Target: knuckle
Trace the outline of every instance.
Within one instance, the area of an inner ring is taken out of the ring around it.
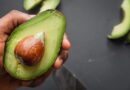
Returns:
[[[8,13],[13,14],[18,13],[18,10],[12,10]]]
[[[2,33],[4,32],[3,29],[5,28],[5,24],[0,22],[0,33],[4,34]]]
[[[7,18],[11,19],[10,20],[15,17],[15,16],[17,12],[16,10],[12,10],[7,14]]]
[[[64,61],[65,60],[68,58],[68,51],[62,51],[61,53],[61,57]]]
[[[21,11],[15,10],[11,10],[8,14],[9,16],[13,18],[21,13],[19,12]]]

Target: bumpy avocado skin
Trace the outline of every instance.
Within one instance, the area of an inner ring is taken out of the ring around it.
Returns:
[[[23,2],[23,6],[25,10],[31,10],[32,9],[42,2],[44,0],[24,0]]]
[[[5,69],[9,74],[15,78],[22,80],[29,80],[34,79],[39,76],[47,72],[51,67],[55,61],[56,58],[59,52],[61,45],[63,37],[66,27],[66,21],[64,15],[59,12],[60,11],[53,10],[49,10],[44,12],[43,12],[39,14],[35,17],[23,24],[16,28],[11,34],[6,43],[5,47],[5,51],[3,59],[3,64],[5,68]],[[31,66],[24,65],[19,62],[18,58],[15,57],[14,53],[14,49],[18,42],[24,38],[25,37],[30,35],[34,35],[39,32],[45,32],[45,50],[44,55],[39,63],[34,66],[29,67]]]

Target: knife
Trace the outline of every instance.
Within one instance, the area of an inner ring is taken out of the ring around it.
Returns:
[[[53,70],[53,71],[52,75],[55,82],[59,89],[60,90],[87,90],[85,86],[76,78],[76,75],[71,73],[67,68],[63,66],[61,69],[57,70]]]

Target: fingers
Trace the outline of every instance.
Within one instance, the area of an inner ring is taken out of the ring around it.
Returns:
[[[6,15],[0,19],[0,32],[1,32],[5,33],[10,34],[13,28],[14,28],[18,25],[25,22],[26,21],[31,18],[32,18],[32,16],[21,12],[16,10],[13,10]]]
[[[67,60],[68,56],[68,51],[71,46],[70,42],[67,37],[66,33],[65,33],[63,38],[61,50],[58,57],[57,58],[54,64],[53,63],[53,68],[58,69],[62,66],[63,63]]]
[[[47,77],[51,74],[51,68],[50,70],[41,76],[33,80],[23,81],[21,82],[20,86],[31,87],[35,87],[39,85],[44,82]]]
[[[0,76],[4,74],[5,72],[3,65],[3,63],[2,59],[3,59],[1,55],[0,58]]]
[[[0,42],[0,76],[6,73],[5,72],[3,65],[3,59],[4,49],[5,43],[4,42]]]
[[[65,32],[62,43],[62,48],[66,50],[68,50],[71,46],[70,42],[67,37],[66,33]]]
[[[8,36],[8,35],[1,32],[0,33],[0,43],[3,42],[5,42]],[[1,26],[0,28],[1,30]]]
[[[67,60],[68,56],[68,50],[61,50],[60,54],[57,58],[53,66],[55,69],[59,69],[66,60]]]
[[[19,80],[12,78],[11,76],[9,76],[7,72],[4,72],[2,74],[0,73],[0,80],[2,81],[0,82],[0,87],[2,88],[0,90],[16,90],[16,88],[18,88],[19,87]],[[1,72],[1,71],[0,71]]]
[[[0,69],[1,69],[3,65],[2,66],[2,62],[4,50],[5,43],[4,42],[0,42]]]
[[[54,64],[53,63],[53,68],[58,69],[62,66],[63,60],[58,56]]]
[[[67,37],[66,33],[65,33],[63,38],[61,50],[58,57],[57,58],[54,64],[53,63],[53,67],[56,69],[59,69],[66,60],[67,60],[68,56],[68,51],[71,46],[70,42]]]
[[[3,55],[5,43],[4,42],[0,42],[0,57]]]

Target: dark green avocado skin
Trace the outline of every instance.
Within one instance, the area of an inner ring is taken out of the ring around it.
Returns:
[[[60,50],[61,45],[64,33],[66,29],[66,20],[64,15],[60,12],[56,10],[49,10],[42,12],[30,20],[19,26],[12,32],[5,45],[5,49],[3,59],[3,64],[6,71],[13,77],[17,79],[24,80],[31,80],[36,78],[47,72],[52,66],[55,61]],[[39,63],[35,65],[30,67],[30,66],[25,65],[19,62],[18,58],[15,57],[14,53],[14,49],[18,42],[24,38],[25,37],[30,35],[34,35],[39,32],[44,32],[45,34],[45,50],[44,55]]]

